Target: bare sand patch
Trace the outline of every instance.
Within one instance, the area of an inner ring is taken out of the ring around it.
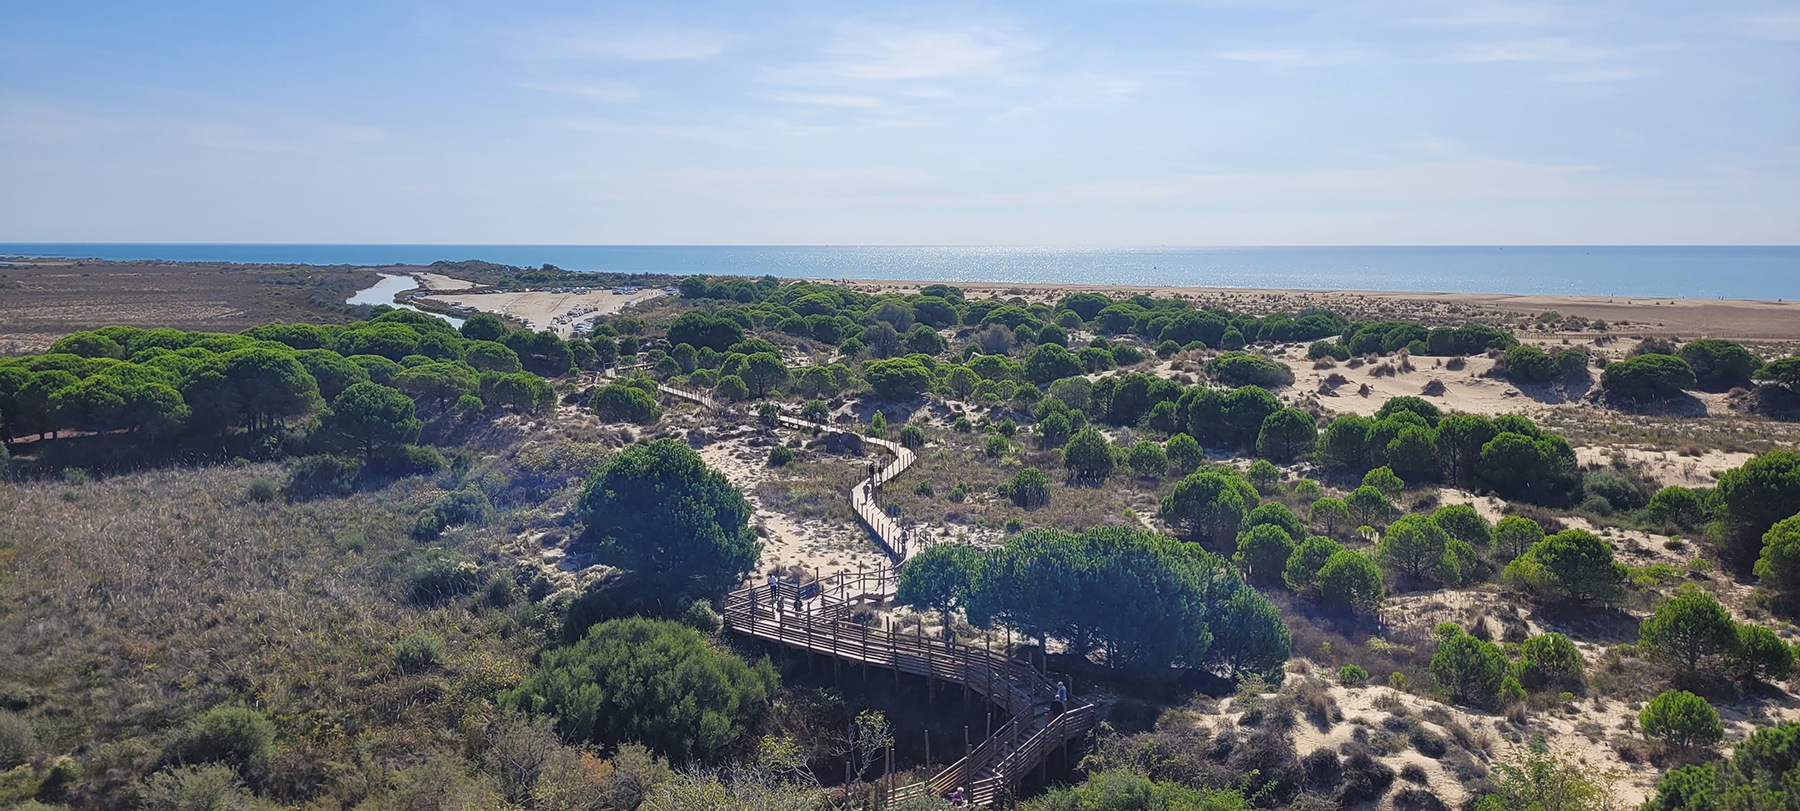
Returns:
[[[1318,394],[1320,405],[1335,412],[1371,416],[1390,398],[1401,396],[1420,396],[1445,410],[1490,416],[1513,413],[1528,413],[1539,407],[1568,401],[1578,394],[1550,389],[1529,392],[1503,379],[1487,376],[1495,361],[1484,356],[1465,358],[1463,368],[1452,370],[1445,364],[1452,359],[1435,357],[1410,357],[1411,370],[1405,369],[1394,356],[1367,361],[1334,362],[1322,369],[1291,348],[1272,359],[1287,365],[1295,376],[1294,392]]]
[[[752,445],[742,434],[710,443],[697,451],[710,467],[721,472],[744,493],[754,509],[752,522],[765,544],[757,569],[761,573],[777,568],[799,568],[810,571],[828,573],[865,567],[874,568],[888,565],[886,557],[869,542],[866,529],[859,524],[809,518],[801,520],[767,508],[757,496],[757,486],[772,475],[766,463],[768,452],[767,445]]]
[[[646,289],[630,294],[615,294],[608,288],[593,288],[584,293],[545,291],[438,293],[421,298],[451,306],[465,306],[475,310],[518,319],[534,330],[550,330],[565,338],[572,334],[576,325],[602,316],[616,314],[628,305],[665,295],[660,289]]]
[[[477,286],[475,282],[455,278],[441,274],[422,272],[414,272],[409,274],[426,289],[432,291],[453,291],[469,289]]]
[[[1665,486],[1710,487],[1716,484],[1718,475],[1727,470],[1740,467],[1755,456],[1747,452],[1728,452],[1716,449],[1692,450],[1688,454],[1631,447],[1584,447],[1576,448],[1578,462],[1585,467],[1605,467],[1611,465],[1614,458],[1622,458],[1628,463],[1640,466],[1644,472]]]

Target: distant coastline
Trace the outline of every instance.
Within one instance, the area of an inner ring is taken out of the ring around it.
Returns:
[[[1006,284],[1182,286],[1243,289],[1338,290],[1770,300],[1800,300],[1800,246],[1513,246],[1185,247],[1089,248],[910,246],[646,246],[0,243],[0,255],[112,259],[371,266],[416,265],[473,259],[529,268],[549,264],[568,270],[675,274],[768,275],[789,278],[930,281]]]

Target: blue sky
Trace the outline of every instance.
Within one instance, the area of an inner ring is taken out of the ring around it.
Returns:
[[[1140,245],[1800,243],[1800,2],[1548,2],[1401,0],[1190,2],[1059,0],[911,5],[862,3],[230,2],[0,2],[0,241]]]

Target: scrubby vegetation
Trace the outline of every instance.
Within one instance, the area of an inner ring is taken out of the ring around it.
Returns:
[[[868,627],[1016,652],[1101,707],[1107,722],[1047,784],[1028,783],[1019,808],[1468,808],[1603,807],[1613,777],[1533,738],[1586,739],[1590,756],[1667,771],[1652,807],[1711,808],[1717,797],[1772,797],[1794,770],[1780,758],[1768,700],[1795,671],[1789,619],[1800,596],[1800,457],[1782,449],[1671,487],[1627,461],[1599,462],[1564,417],[1460,414],[1427,394],[1338,409],[1295,385],[1295,362],[1432,364],[1489,355],[1492,373],[1535,393],[1585,380],[1589,352],[1521,342],[1494,322],[1357,321],[1329,312],[1243,314],[1166,297],[975,298],[944,284],[901,295],[768,278],[690,277],[679,297],[605,319],[589,338],[566,341],[475,316],[460,331],[421,313],[387,310],[347,325],[271,324],[233,335],[112,327],[64,336],[47,353],[0,360],[0,563],[0,800],[88,808],[233,807],[860,808],[962,753],[943,729],[926,761],[916,719],[944,711],[896,686],[891,696],[832,682],[725,632],[720,595],[771,574],[801,593],[833,558],[787,568],[764,554],[793,523],[854,528],[846,493],[874,467],[867,437],[895,439],[918,461],[878,493],[878,508],[913,534],[894,592],[853,615]],[[1603,368],[1599,403],[1645,410],[1748,385],[1792,386],[1775,363],[1728,341],[1657,344]],[[706,412],[663,389],[700,391],[736,410]],[[783,412],[846,431],[793,430]]]

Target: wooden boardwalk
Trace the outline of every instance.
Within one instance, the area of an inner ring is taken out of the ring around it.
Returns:
[[[1008,718],[984,740],[928,780],[905,786],[881,785],[885,804],[929,795],[946,796],[960,788],[970,804],[988,806],[1010,796],[1028,773],[1042,768],[1053,753],[1084,736],[1097,722],[1096,706],[1057,707],[1058,684],[1008,653],[896,633],[891,627],[875,627],[879,616],[868,610],[892,600],[899,566],[922,546],[905,540],[903,527],[879,507],[879,488],[905,471],[917,459],[912,451],[892,441],[858,435],[863,440],[891,451],[895,460],[858,482],[850,495],[854,510],[889,557],[892,565],[872,571],[843,572],[806,584],[778,581],[771,585],[754,584],[726,595],[723,618],[731,631],[862,667],[891,670],[897,682],[901,673],[963,686],[966,695],[980,695]],[[658,384],[662,392],[718,411],[725,406],[702,392]],[[812,432],[851,432],[783,414],[776,419],[781,426]]]
[[[1058,686],[1035,669],[1000,652],[895,632],[891,627],[877,627],[878,616],[862,610],[885,602],[892,596],[895,574],[889,569],[840,573],[806,585],[783,581],[740,589],[726,596],[724,618],[734,632],[863,667],[891,670],[897,682],[901,673],[964,686],[965,694],[980,695],[1008,717],[1006,721],[961,758],[926,781],[900,787],[881,786],[887,804],[928,795],[946,796],[960,787],[973,805],[989,805],[1012,794],[1021,780],[1069,742],[1081,739],[1096,722],[1096,709],[1091,703],[1058,712],[1055,702]]]

